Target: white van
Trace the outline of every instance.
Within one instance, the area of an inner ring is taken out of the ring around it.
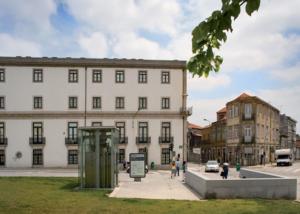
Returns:
[[[286,165],[291,166],[293,161],[293,157],[291,149],[280,149],[275,151],[277,166],[284,165]]]

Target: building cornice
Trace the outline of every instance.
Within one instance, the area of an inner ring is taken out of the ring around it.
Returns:
[[[22,57],[16,56],[18,57],[0,57],[0,66],[25,66],[46,67],[44,66],[53,67],[103,67],[126,68],[147,68],[152,69],[150,68],[167,69],[181,69],[181,70],[186,68],[186,61],[174,60],[155,60],[133,59],[112,59],[104,58],[100,59],[94,58],[72,58],[68,57],[64,58],[51,57]]]
[[[39,112],[31,111],[25,112],[17,111],[19,112],[9,111],[0,112],[0,119],[60,119],[58,118],[65,119],[71,118],[74,119],[84,119],[85,115],[84,111],[69,112],[65,111],[45,111]],[[182,116],[181,112],[176,111],[164,112],[160,111],[144,112],[139,112],[137,113],[133,111],[116,112],[114,111],[105,111],[101,112],[86,112],[86,119],[103,118],[120,118],[127,119],[136,118],[134,119],[141,118],[181,118]]]

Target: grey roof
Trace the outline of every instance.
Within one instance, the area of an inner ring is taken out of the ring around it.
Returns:
[[[22,57],[19,56],[15,57],[0,57],[0,66],[38,66],[61,67],[65,66],[70,67],[105,67],[128,68],[150,68],[173,69],[185,69],[186,65],[186,61],[172,60],[155,60],[133,59],[112,59],[104,58],[100,59],[96,58],[72,58],[68,57],[64,58],[52,57]]]

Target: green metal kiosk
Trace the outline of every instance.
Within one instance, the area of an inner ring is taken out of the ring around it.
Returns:
[[[112,189],[118,185],[118,174],[117,151],[119,139],[119,131],[114,127],[82,127],[78,129],[79,131],[79,169],[80,187],[83,188]]]

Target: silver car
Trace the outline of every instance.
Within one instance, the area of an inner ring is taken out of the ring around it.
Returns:
[[[210,160],[206,163],[205,168],[205,172],[219,172],[219,164],[217,161],[213,160]]]

